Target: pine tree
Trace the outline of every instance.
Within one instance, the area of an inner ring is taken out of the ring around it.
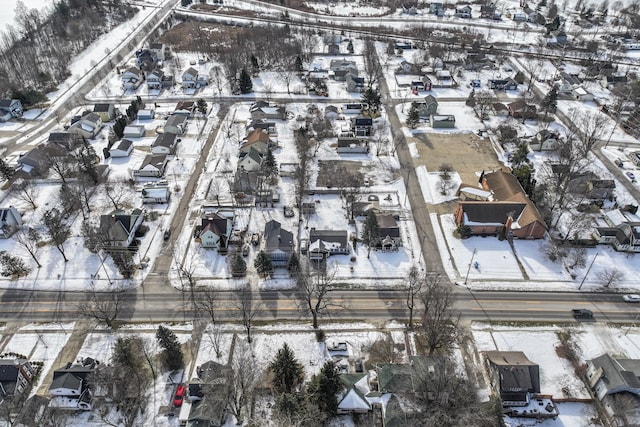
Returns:
[[[338,404],[337,399],[337,395],[341,387],[339,373],[336,365],[333,360],[328,360],[323,366],[319,374],[314,377],[309,387],[311,398],[323,413],[329,416],[337,415]]]
[[[259,275],[264,275],[272,271],[272,263],[270,258],[264,251],[260,251],[257,255],[254,262],[254,266]]]
[[[181,346],[175,334],[169,329],[160,325],[155,336],[159,344],[163,349],[162,357],[165,367],[171,371],[180,369],[184,366],[183,359],[183,354]]]
[[[265,176],[269,181],[273,181],[273,180],[277,175],[278,169],[276,160],[271,149],[272,148],[268,148],[262,163],[261,168]]]
[[[0,176],[1,176],[6,180],[10,180],[13,176],[15,172],[15,171],[4,159],[0,158]]]
[[[206,115],[208,110],[208,105],[206,101],[202,98],[198,99],[196,106],[197,110],[197,111],[203,115]]]
[[[288,270],[292,275],[298,272],[300,268],[299,261],[297,256],[295,252],[292,252],[292,253],[289,259],[288,266],[287,265]]]
[[[381,105],[381,96],[378,90],[370,87],[365,90],[362,96],[362,103],[366,105],[367,110],[372,114],[376,114],[379,110]]]
[[[295,70],[298,72],[302,72],[304,71],[304,67],[303,63],[302,58],[298,55],[295,60]]]
[[[246,263],[240,254],[235,254],[232,259],[231,261],[231,265],[232,273],[234,276],[244,276],[246,273],[247,268]]]
[[[258,73],[260,70],[259,64],[257,58],[253,55],[251,55],[250,59],[254,73]]]
[[[253,90],[253,86],[251,78],[249,74],[245,68],[244,67],[241,71],[239,82],[239,88],[241,93],[244,94],[251,93]]]
[[[352,54],[354,53],[354,49],[353,42],[350,40],[347,46],[347,49],[350,54]]]
[[[555,84],[544,97],[541,102],[541,107],[545,114],[544,118],[546,119],[548,114],[551,113],[551,114],[555,113],[557,109],[558,89]]]
[[[5,251],[0,251],[0,267],[3,267],[0,271],[0,275],[7,277],[19,277],[27,275],[30,271],[23,259],[17,256],[12,256],[9,252]]]
[[[411,129],[415,129],[420,120],[420,116],[417,103],[413,101],[407,115],[406,123]]]
[[[274,360],[269,364],[269,370],[272,374],[272,384],[275,390],[279,393],[292,393],[296,386],[302,383],[304,376],[304,371],[303,367],[298,361],[287,343],[284,343],[283,347],[279,349]]]
[[[367,216],[361,236],[361,240],[368,246],[368,252],[367,256],[369,259],[371,247],[376,244],[378,240],[379,236],[379,231],[377,218],[373,210],[368,210]]]

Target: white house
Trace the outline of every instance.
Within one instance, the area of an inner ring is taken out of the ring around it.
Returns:
[[[69,127],[68,132],[79,135],[87,139],[92,139],[99,133],[103,126],[102,120],[98,114],[93,112],[83,116],[76,122]]]
[[[139,138],[144,137],[146,129],[143,125],[130,125],[125,127],[123,133],[123,137],[128,138]]]
[[[115,144],[109,151],[110,156],[113,158],[117,158],[128,157],[131,153],[133,149],[133,142],[128,139],[123,139]]]
[[[158,178],[163,176],[168,160],[166,154],[150,154],[152,155],[147,155],[143,161],[137,169],[133,171],[134,176],[143,177],[153,177]]]
[[[575,100],[583,102],[592,101],[594,100],[594,95],[589,92],[581,86],[579,86],[572,89],[572,96]]]
[[[164,154],[171,155],[175,154],[177,142],[177,135],[170,133],[165,133],[158,135],[151,147],[151,152],[154,154]]]
[[[162,70],[156,69],[147,74],[147,79],[146,77],[147,85],[148,89],[154,90],[161,89],[164,76],[164,72]]]
[[[23,113],[23,107],[20,100],[16,99],[4,99],[0,101],[0,122],[5,122],[14,118],[21,117]]]
[[[262,156],[257,150],[252,147],[244,156],[242,156],[238,162],[238,169],[241,169],[245,171],[257,171],[260,169],[262,161]]]
[[[122,84],[124,90],[134,90],[139,87],[143,80],[143,73],[139,68],[135,67],[131,67],[124,71],[120,76]]]
[[[167,203],[170,199],[171,192],[169,187],[165,185],[166,186],[159,186],[144,188],[142,191],[142,199],[143,203],[153,203],[157,204],[162,203]]]
[[[202,247],[219,249],[227,247],[227,243],[232,233],[234,213],[233,211],[220,211],[206,214],[201,218],[201,227],[198,236]]]
[[[164,126],[164,133],[170,133],[178,135],[181,135],[185,133],[187,125],[187,117],[179,114],[177,115],[174,114],[169,117],[166,122]]]
[[[155,117],[155,110],[153,109],[143,109],[138,111],[137,118],[139,120],[153,120]]]
[[[182,75],[182,87],[185,88],[192,88],[196,87],[198,76],[198,71],[192,67],[189,67]]]
[[[22,219],[20,214],[15,207],[11,206],[8,208],[0,208],[0,239],[4,239],[8,238],[16,232],[23,224]]]

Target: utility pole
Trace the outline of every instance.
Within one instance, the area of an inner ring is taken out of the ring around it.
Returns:
[[[473,260],[476,254],[477,250],[477,249],[474,248],[471,259],[469,263],[468,268],[465,279],[464,283],[466,286],[468,279],[468,278],[472,264],[473,264]]]
[[[593,265],[596,259],[599,254],[597,252],[589,266],[587,271],[580,284],[578,289],[581,290],[582,287]]]

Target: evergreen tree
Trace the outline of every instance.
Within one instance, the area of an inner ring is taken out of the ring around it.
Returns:
[[[390,41],[387,45],[386,50],[386,54],[390,56],[392,56],[396,54],[395,46],[394,42]]]
[[[289,259],[288,266],[288,271],[292,274],[294,274],[298,272],[300,268],[299,261],[297,256],[295,252],[292,252],[292,253]]]
[[[373,210],[369,210],[366,218],[363,230],[362,229],[361,239],[368,247],[368,253],[367,257],[369,258],[371,249],[377,242],[379,238],[379,231],[377,218]]]
[[[546,119],[548,114],[551,113],[551,114],[555,113],[557,109],[558,91],[557,85],[554,85],[544,97],[541,102],[541,107],[545,114],[544,118]]]
[[[348,53],[353,54],[354,52],[354,48],[353,43],[350,39],[347,46]]]
[[[15,172],[15,171],[4,159],[0,158],[0,176],[6,180],[10,180],[13,176]]]
[[[208,110],[208,105],[206,101],[202,98],[198,99],[196,106],[197,110],[197,111],[203,115],[206,115]]]
[[[244,276],[246,273],[247,268],[246,263],[240,254],[235,254],[232,259],[231,262],[231,266],[232,274],[235,276]]]
[[[375,114],[379,111],[381,104],[381,96],[378,90],[371,87],[368,87],[363,93],[361,101],[366,107],[370,114]]]
[[[303,63],[302,58],[298,55],[295,60],[295,70],[298,72],[302,72],[304,71],[304,67]]]
[[[419,122],[420,118],[418,107],[418,105],[416,102],[412,102],[411,106],[408,112],[406,120],[406,124],[412,129],[415,129]]]
[[[323,413],[329,416],[337,414],[338,405],[337,394],[340,390],[341,386],[339,373],[336,365],[333,360],[328,360],[323,366],[319,374],[314,377],[309,387],[311,398]]]
[[[12,277],[14,276],[19,277],[27,275],[30,271],[23,259],[17,256],[12,256],[9,252],[5,251],[0,251],[0,268],[1,266],[0,275],[6,277]]]
[[[259,64],[257,58],[253,55],[251,55],[250,59],[254,73],[258,73],[260,71]]]
[[[79,172],[89,177],[93,182],[93,183],[97,183],[99,180],[98,172],[96,166],[97,161],[99,160],[94,148],[85,140],[84,140],[82,144],[77,151],[76,157],[78,164]]]
[[[249,74],[245,68],[244,67],[241,71],[239,82],[239,88],[241,93],[244,94],[251,93],[253,90],[253,86],[251,78]]]
[[[275,390],[279,393],[292,393],[298,385],[302,383],[304,376],[304,371],[303,367],[298,361],[287,343],[284,343],[283,347],[278,350],[275,359],[269,364],[269,370],[272,374],[272,384]]]
[[[272,263],[270,258],[264,251],[260,251],[257,255],[254,261],[254,266],[259,275],[264,275],[272,271]]]
[[[276,160],[271,149],[272,148],[267,148],[267,151],[263,160],[261,167],[262,171],[269,181],[273,181],[274,178],[277,177],[278,169]]]
[[[514,153],[513,153],[511,161],[513,166],[516,167],[524,163],[528,163],[529,161],[528,156],[527,158],[529,152],[529,148],[527,143],[520,143]]]
[[[169,329],[160,325],[156,333],[156,338],[159,344],[163,348],[162,359],[167,369],[172,370],[177,370],[182,368],[184,364],[183,361],[183,354],[181,346],[175,334]]]

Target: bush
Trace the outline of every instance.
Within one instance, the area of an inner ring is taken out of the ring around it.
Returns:
[[[326,338],[326,336],[325,332],[321,329],[317,329],[315,332],[316,340],[318,342],[324,342]]]

